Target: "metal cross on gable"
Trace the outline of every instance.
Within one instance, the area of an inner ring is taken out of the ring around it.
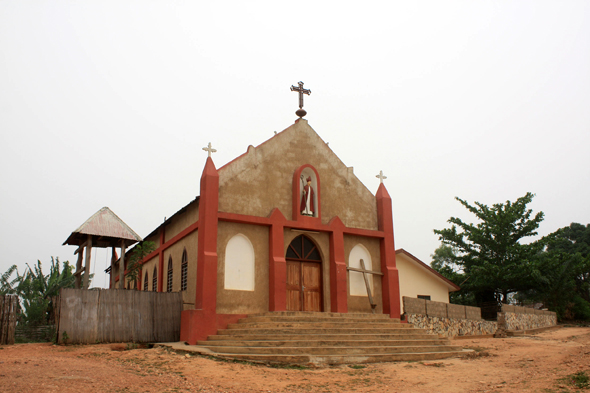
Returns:
[[[212,146],[211,142],[209,142],[207,147],[201,149],[208,152],[208,157],[211,157],[211,153],[217,152],[217,150],[212,148]]]
[[[363,274],[364,279],[369,300],[371,307],[372,313],[375,314],[375,310],[377,305],[374,301],[373,298],[369,281],[369,274],[378,275],[383,276],[383,273],[366,269],[363,258],[360,261],[361,269],[349,267],[347,267],[348,272],[349,271],[359,272]]]
[[[380,183],[382,184],[384,179],[387,179],[387,177],[383,175],[383,171],[381,169],[380,172],[376,177],[380,179]]]
[[[299,83],[298,81],[298,87],[296,87],[292,85],[290,89],[291,91],[295,91],[299,93],[299,107],[300,109],[295,113],[301,118],[306,115],[307,112],[303,109],[303,94],[309,95],[311,94],[311,90],[302,88],[304,83],[300,81]]]

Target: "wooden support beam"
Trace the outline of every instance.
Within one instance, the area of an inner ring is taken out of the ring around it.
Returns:
[[[360,263],[363,270],[364,270],[363,275],[369,300],[370,302],[372,313],[375,314],[375,309],[377,305],[376,304],[373,299],[370,285],[369,281],[369,277],[366,275],[371,274],[366,269],[363,259],[360,259]]]
[[[371,289],[369,280],[370,276],[367,276],[370,274],[383,276],[383,273],[370,270],[367,270],[363,259],[360,260],[361,269],[351,267],[347,267],[347,270],[350,271],[359,272],[363,274],[364,279],[369,300],[371,307],[372,312],[374,315],[377,304],[374,302]]]
[[[383,273],[375,271],[369,270],[359,269],[357,268],[347,267],[347,270],[352,271],[358,272],[371,274],[383,276]]]
[[[125,257],[126,249],[125,240],[121,240],[121,255],[119,269],[119,288],[124,289],[125,289]]]
[[[81,277],[77,277],[86,270],[85,269],[83,266],[80,270],[78,270],[72,275],[77,276],[76,278],[77,280]]]
[[[113,289],[115,288],[115,282],[114,265],[117,259],[116,248],[117,247],[113,246],[112,249],[111,267],[110,274],[110,288]]]
[[[78,253],[77,263],[76,267],[76,271],[79,272],[83,271],[82,269],[83,251],[82,249],[82,251]],[[80,275],[76,275],[75,282],[75,286],[76,290],[81,288],[81,283],[82,279]]]
[[[90,280],[89,274],[90,276],[91,253],[92,249],[92,235],[88,235],[88,240],[86,244],[86,249],[85,270],[84,279],[83,284],[83,288],[88,290],[89,286]]]

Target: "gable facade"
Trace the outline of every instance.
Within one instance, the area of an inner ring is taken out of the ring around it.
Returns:
[[[169,262],[172,267],[172,291],[181,290],[182,254],[186,253],[188,261],[187,288],[183,293],[185,310],[182,315],[181,340],[193,343],[247,314],[271,311],[373,312],[366,290],[362,291],[363,273],[348,271],[348,267],[359,268],[359,254],[367,260],[369,285],[376,312],[389,314],[393,319],[400,316],[399,280],[395,260],[391,199],[382,183],[375,197],[303,119],[299,119],[295,124],[257,147],[250,146],[245,154],[217,170],[212,159],[208,157],[201,179],[201,195],[145,238],[156,243],[158,249],[145,259],[141,279],[149,281],[148,290],[152,290],[152,281],[156,275],[156,291],[167,291]],[[302,214],[303,201],[309,193],[313,212]]]

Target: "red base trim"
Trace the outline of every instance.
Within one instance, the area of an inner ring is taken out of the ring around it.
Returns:
[[[217,334],[218,330],[226,329],[230,323],[235,323],[248,316],[245,314],[214,314],[206,312],[202,310],[186,310],[181,312],[181,318],[180,341],[186,342],[190,345],[196,345],[198,341],[202,341],[207,340],[208,336]]]

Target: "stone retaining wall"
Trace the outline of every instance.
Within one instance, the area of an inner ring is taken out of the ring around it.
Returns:
[[[508,312],[504,312],[506,327],[507,330],[524,330],[533,329],[551,326],[555,326],[557,323],[557,319],[556,315],[547,315],[525,314],[521,314]]]
[[[404,313],[409,323],[413,324],[415,327],[425,329],[431,333],[449,337],[473,335],[495,334],[499,327],[498,322],[482,320],[480,308],[425,300],[407,297],[403,297]],[[508,305],[502,305],[502,313],[504,317],[501,321],[501,330],[526,330],[557,325],[556,313],[542,310]]]
[[[508,330],[522,330],[533,329],[551,326],[555,326],[557,323],[557,318],[555,312],[544,310],[539,310],[517,306],[502,304],[502,313],[504,314],[505,328]]]
[[[432,317],[416,314],[406,314],[409,323],[414,325],[415,327],[427,330],[429,333],[436,334],[447,337],[451,337],[469,335],[477,335],[494,334],[497,329],[497,322],[492,321],[460,319],[437,317]]]

